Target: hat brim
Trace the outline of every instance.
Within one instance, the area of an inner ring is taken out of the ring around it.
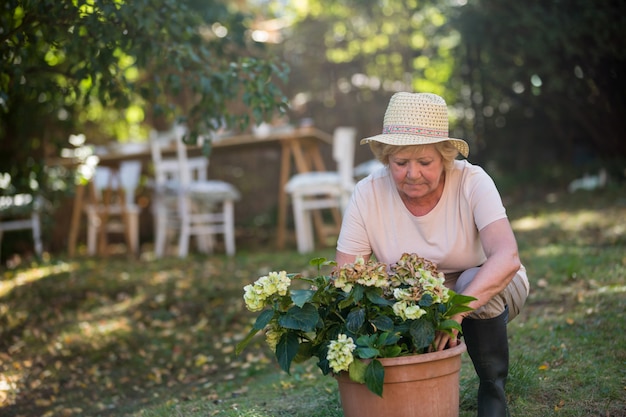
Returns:
[[[380,134],[371,137],[365,138],[360,141],[361,145],[374,141],[386,144],[398,146],[424,145],[438,143],[446,141],[450,141],[466,159],[469,154],[469,145],[463,139],[449,138],[436,138],[416,135],[402,134]]]

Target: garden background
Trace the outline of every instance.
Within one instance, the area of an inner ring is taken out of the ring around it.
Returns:
[[[237,207],[238,256],[193,256],[187,259],[152,260],[149,200],[142,215],[143,256],[135,261],[119,255],[104,259],[66,256],[68,213],[74,189],[73,173],[49,169],[45,162],[69,146],[69,135],[83,133],[91,145],[146,139],[149,128],[166,128],[178,115],[201,131],[225,125],[246,132],[254,122],[283,118],[296,125],[309,118],[328,133],[338,125],[356,125],[360,137],[379,133],[388,99],[396,91],[429,91],[442,95],[450,105],[451,136],[468,140],[471,160],[492,174],[505,200],[533,287],[525,313],[511,324],[512,368],[508,390],[514,416],[626,416],[624,328],[626,251],[625,125],[626,7],[619,0],[513,3],[502,0],[472,1],[234,1],[154,0],[74,2],[8,0],[0,11],[0,194],[37,193],[46,197],[44,227],[45,257],[33,258],[29,231],[7,233],[2,244],[0,295],[0,415],[291,416],[341,416],[334,380],[317,375],[313,364],[302,365],[290,376],[282,374],[261,343],[237,357],[233,347],[251,323],[242,305],[242,286],[273,269],[302,270],[311,256],[333,257],[332,245],[308,256],[297,255],[294,244],[281,253],[270,249],[276,220],[275,209],[258,213],[251,205]],[[255,163],[255,157],[214,152],[211,176],[246,185],[237,168]],[[476,383],[466,357],[462,378],[462,416],[472,416]],[[598,188],[567,193],[569,182],[586,175],[591,182],[602,169],[609,179]],[[259,198],[275,192],[276,181],[269,174],[266,183],[248,191]],[[370,159],[368,147],[359,147],[356,163]]]

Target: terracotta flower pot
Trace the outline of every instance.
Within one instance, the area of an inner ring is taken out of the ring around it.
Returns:
[[[442,351],[418,355],[379,359],[385,370],[385,374],[382,398],[369,391],[365,385],[351,381],[346,371],[336,376],[339,387],[341,402],[345,417],[459,417],[459,379],[462,353],[466,351],[466,346],[462,341],[458,346]]]

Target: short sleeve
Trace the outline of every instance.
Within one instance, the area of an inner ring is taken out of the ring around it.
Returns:
[[[472,165],[463,179],[464,183],[461,188],[466,191],[466,200],[469,204],[473,214],[475,224],[478,230],[481,230],[488,225],[497,220],[507,217],[505,208],[502,202],[501,197],[493,180],[481,167]]]

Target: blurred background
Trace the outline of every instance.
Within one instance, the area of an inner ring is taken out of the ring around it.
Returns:
[[[450,108],[450,137],[463,138],[470,144],[470,161],[484,167],[494,178],[508,205],[531,199],[554,198],[576,180],[585,178],[588,189],[625,181],[626,171],[626,3],[613,0],[588,0],[512,2],[505,0],[336,0],[253,0],[221,1],[179,0],[73,2],[71,6],[52,0],[33,2],[9,0],[0,12],[0,194],[35,193],[44,197],[46,203],[42,225],[46,249],[52,253],[65,251],[74,185],[82,179],[73,171],[54,166],[49,161],[87,145],[94,147],[120,143],[146,143],[150,129],[167,130],[177,117],[184,117],[195,132],[227,130],[243,134],[262,122],[294,126],[312,125],[328,133],[338,126],[356,126],[359,138],[380,133],[388,99],[397,91],[431,92],[444,96]],[[236,213],[239,241],[269,241],[276,222],[276,208],[273,204],[280,160],[274,153],[213,149],[209,176],[235,183],[255,204],[238,204]],[[142,216],[141,241],[151,241],[150,193],[140,185],[137,199],[147,213]],[[2,255],[31,251],[30,231],[4,240]],[[372,158],[368,147],[356,147],[355,164]],[[322,151],[328,165],[332,166],[330,146]],[[262,177],[247,174],[246,169],[268,172]],[[84,142],[70,143],[72,135],[84,135]]]

